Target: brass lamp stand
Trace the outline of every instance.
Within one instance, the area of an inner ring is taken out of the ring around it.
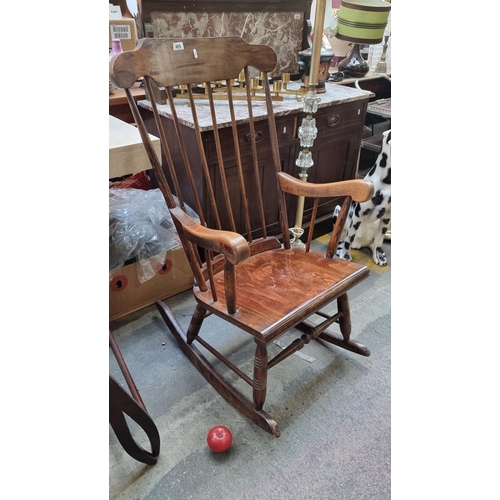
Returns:
[[[302,100],[303,104],[303,111],[307,114],[298,130],[298,135],[302,149],[295,163],[300,170],[298,175],[301,181],[307,182],[308,173],[308,169],[313,166],[312,154],[310,150],[317,135],[316,121],[313,115],[317,110],[320,99],[317,94],[316,88],[318,83],[318,75],[321,52],[326,5],[326,0],[317,0],[316,5],[311,58],[309,76],[307,83],[308,89]],[[305,245],[300,239],[303,233],[302,224],[304,208],[304,197],[300,196],[297,201],[297,206],[295,226],[289,229],[293,237],[290,245],[298,247],[304,247]]]

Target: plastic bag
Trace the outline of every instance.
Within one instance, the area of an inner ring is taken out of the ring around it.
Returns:
[[[145,190],[129,188],[114,189],[110,188],[109,193],[109,273],[113,273],[131,261],[138,261],[138,279],[142,283],[155,276],[155,260],[161,265],[162,252],[178,247],[181,243],[160,189]],[[199,223],[199,219],[195,212],[188,207],[186,212]]]

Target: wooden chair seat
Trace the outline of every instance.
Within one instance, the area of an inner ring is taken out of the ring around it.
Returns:
[[[356,284],[368,277],[369,271],[366,266],[336,258],[326,258],[324,254],[317,252],[305,252],[302,248],[271,250],[252,256],[236,267],[236,281],[238,288],[238,308],[235,314],[231,315],[231,322],[256,338],[267,343],[275,339],[315,311],[325,306]],[[210,288],[203,293],[195,286],[194,291],[196,299],[212,312],[223,317],[227,317],[227,305],[224,298],[224,287],[223,270],[214,276],[218,301],[214,301]]]
[[[154,176],[162,192],[194,275],[196,305],[187,332],[183,330],[169,308],[161,301],[156,303],[159,313],[186,356],[224,398],[248,418],[274,436],[280,436],[279,425],[264,409],[269,371],[312,340],[319,339],[364,356],[371,354],[366,347],[351,338],[351,322],[347,292],[369,275],[368,267],[356,263],[333,258],[348,212],[374,195],[373,185],[366,180],[356,179],[320,184],[302,181],[283,170],[268,74],[276,67],[276,53],[268,46],[247,44],[239,36],[183,39],[142,39],[134,50],[116,56],[110,60],[110,78],[115,87],[124,89],[154,172]],[[252,336],[255,346],[252,375],[247,374],[203,336],[203,321],[211,314]],[[320,198],[342,204],[324,255],[311,251],[312,236]],[[150,102],[156,129],[148,131],[129,88],[143,76],[149,96],[154,96],[154,86],[164,89],[167,103],[162,117],[155,101]],[[291,243],[287,204],[292,198],[297,205],[307,199],[312,210],[305,249]],[[271,359],[268,352],[268,344],[293,328],[303,333]],[[207,353],[218,359],[250,386],[251,397],[231,384]],[[161,162],[151,143],[149,132],[160,137],[162,150]],[[258,120],[254,119],[254,101],[266,106],[266,114]],[[313,119],[309,113],[297,131],[312,131]],[[315,97],[303,96],[305,110],[314,107]],[[208,151],[201,134],[213,130]],[[187,205],[196,211],[199,222],[190,217]],[[336,301],[337,308],[321,309]],[[220,124],[221,116],[230,122]],[[198,90],[205,89],[201,100]]]

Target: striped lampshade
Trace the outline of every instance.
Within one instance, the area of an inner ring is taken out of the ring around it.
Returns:
[[[338,16],[337,32],[336,37],[346,41],[361,44],[377,44],[382,42],[385,29],[391,8],[391,4],[382,0],[341,0]]]

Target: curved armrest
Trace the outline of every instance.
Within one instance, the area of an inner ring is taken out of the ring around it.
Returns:
[[[357,179],[341,181],[329,183],[315,184],[317,183],[304,182],[284,172],[278,172],[278,177],[280,189],[284,192],[299,196],[319,198],[325,197],[348,196],[357,202],[362,202],[366,201],[372,197],[374,193],[374,187],[372,183],[363,179]]]
[[[222,253],[229,262],[235,265],[247,259],[251,254],[249,245],[243,236],[235,232],[222,230],[210,229],[199,224],[190,217],[178,206],[170,210],[171,215],[182,225],[185,237],[190,241],[203,248],[217,252]]]

